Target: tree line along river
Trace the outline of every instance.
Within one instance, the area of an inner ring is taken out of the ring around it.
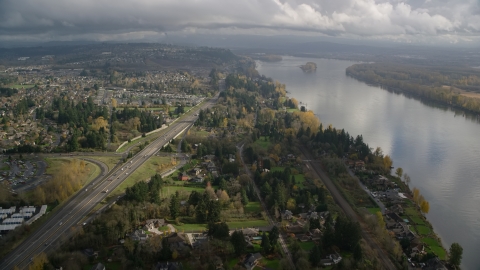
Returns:
[[[477,254],[480,246],[480,143],[477,138],[480,133],[480,123],[478,117],[429,102],[415,99],[363,83],[345,75],[345,69],[355,62],[326,59],[314,59],[285,56],[281,62],[256,62],[259,73],[285,84],[290,96],[295,98],[317,115],[325,126],[331,124],[337,128],[343,128],[353,136],[361,134],[371,148],[381,147],[384,153],[391,156],[395,167],[400,167],[413,178],[409,187],[417,187],[430,203],[430,211],[427,217],[447,249],[454,242],[458,242],[464,248],[462,264],[462,269],[473,270],[480,269],[480,258]],[[307,62],[317,63],[317,72],[304,73],[299,67]]]

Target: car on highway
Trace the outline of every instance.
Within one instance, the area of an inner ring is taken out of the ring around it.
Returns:
[[[108,191],[108,189],[104,190],[103,189],[102,193],[107,193]]]
[[[61,222],[60,221],[59,226],[63,225],[63,222]]]
[[[84,226],[88,223],[85,222],[81,224],[83,225]]]
[[[86,193],[88,190],[89,189],[85,189]]]

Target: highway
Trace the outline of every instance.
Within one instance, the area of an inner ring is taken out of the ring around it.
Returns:
[[[33,258],[43,252],[47,252],[53,248],[51,243],[55,243],[59,238],[68,236],[70,229],[78,226],[82,226],[82,222],[95,206],[103,200],[132,173],[170,141],[178,136],[185,130],[189,128],[197,120],[197,112],[202,109],[212,106],[217,102],[219,94],[197,108],[189,115],[171,124],[165,133],[147,146],[124,164],[108,173],[106,172],[106,168],[102,166],[102,171],[100,176],[87,186],[85,186],[79,191],[57,211],[43,224],[12,252],[3,259],[0,265],[0,269],[12,269],[16,266],[21,269],[27,268]],[[220,90],[224,90],[224,80],[220,81]]]

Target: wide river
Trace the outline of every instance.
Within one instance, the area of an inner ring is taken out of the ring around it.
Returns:
[[[365,84],[345,75],[345,69],[356,63],[347,61],[301,58],[285,56],[282,61],[273,63],[257,62],[257,70],[264,75],[285,84],[290,96],[302,102],[319,117],[324,126],[331,124],[337,128],[343,128],[353,136],[361,134],[371,148],[381,147],[384,153],[391,156],[395,167],[402,167],[411,177],[411,187],[417,187],[430,204],[430,211],[427,217],[434,227],[435,232],[442,238],[443,244],[448,249],[451,243],[458,242],[464,248],[462,264],[462,269],[473,270],[480,270],[480,203],[480,140],[480,123],[476,118],[464,113],[421,102],[421,101]],[[318,71],[312,73],[304,73],[299,66],[309,61],[316,62]]]

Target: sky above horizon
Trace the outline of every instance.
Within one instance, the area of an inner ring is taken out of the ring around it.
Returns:
[[[81,40],[104,41],[123,41],[138,40],[159,41],[167,35],[178,35],[183,36],[205,34],[230,35],[290,35],[314,37],[321,36],[420,44],[478,44],[480,27],[480,7],[479,0],[318,0],[195,0],[76,0],[0,0],[0,41],[74,41]]]

